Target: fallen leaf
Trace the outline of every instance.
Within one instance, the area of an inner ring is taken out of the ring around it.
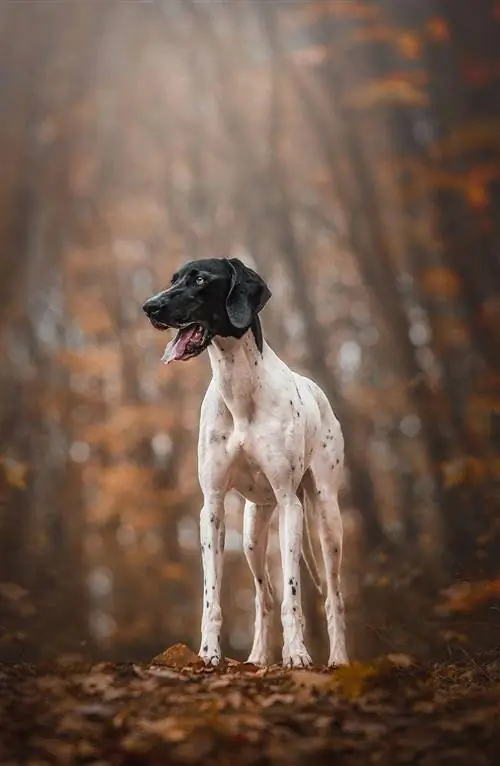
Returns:
[[[187,739],[192,733],[197,725],[196,720],[192,718],[172,716],[154,721],[146,720],[142,720],[138,721],[139,728],[148,733],[154,734],[169,742],[181,742]]]
[[[113,684],[113,677],[109,673],[95,672],[85,676],[77,677],[77,682],[86,693],[91,694],[97,694],[103,692]]]
[[[276,705],[292,705],[295,699],[293,694],[287,694],[275,693],[268,696],[263,696],[260,700],[260,706],[265,709],[272,707]]]
[[[198,667],[203,667],[203,663],[199,656],[181,642],[170,647],[160,654],[154,657],[151,663],[154,666],[165,666],[180,669],[191,666]]]
[[[3,465],[4,473],[8,484],[13,488],[22,490],[26,489],[27,483],[27,478],[29,467],[26,463],[7,457],[0,457],[0,461]]]
[[[378,671],[376,667],[369,664],[358,662],[354,662],[349,665],[339,667],[336,671],[334,678],[335,686],[342,695],[349,699],[354,699],[360,696],[364,689],[368,679],[376,675]]]
[[[156,678],[160,678],[179,681],[183,682],[187,680],[185,676],[184,676],[179,672],[166,666],[162,666],[150,665],[147,670],[147,674],[154,676]]]
[[[291,672],[291,679],[297,686],[312,690],[319,690],[331,688],[332,684],[332,677],[330,674],[322,673],[306,670],[296,670]]]
[[[409,655],[402,653],[392,653],[387,655],[386,654],[386,659],[393,665],[399,668],[405,669],[413,666],[415,663],[414,659]]]

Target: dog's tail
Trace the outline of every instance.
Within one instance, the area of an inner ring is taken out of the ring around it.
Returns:
[[[313,548],[310,530],[310,524],[311,502],[305,487],[301,487],[300,496],[304,510],[304,531],[302,545],[302,556],[312,581],[319,595],[323,595],[318,563]]]

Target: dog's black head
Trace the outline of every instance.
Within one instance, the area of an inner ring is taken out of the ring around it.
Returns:
[[[199,355],[211,342],[215,336],[240,338],[251,326],[260,350],[262,351],[262,339],[258,314],[272,295],[263,278],[236,258],[230,259],[219,258],[191,261],[183,265],[173,276],[170,287],[147,300],[142,308],[155,328],[161,330],[175,328],[179,330],[174,340],[168,346],[164,357],[164,361],[186,360]]]

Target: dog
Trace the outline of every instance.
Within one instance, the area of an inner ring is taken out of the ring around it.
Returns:
[[[147,300],[142,308],[156,330],[177,329],[176,337],[167,345],[162,362],[187,361],[208,350],[213,375],[201,407],[198,449],[198,474],[204,501],[199,522],[204,582],[200,656],[206,665],[217,666],[222,660],[220,641],[222,618],[220,599],[225,533],[224,496],[232,489],[244,497],[244,550],[255,584],[255,632],[248,662],[261,666],[271,664],[271,631],[274,600],[266,560],[269,526],[273,511],[277,508],[283,576],[282,620],[283,632],[283,664],[287,667],[308,667],[313,663],[304,642],[304,619],[301,600],[300,567],[301,554],[321,591],[309,533],[308,516],[318,530],[325,571],[326,591],[325,608],[330,648],[329,666],[347,664],[344,609],[340,581],[343,533],[338,497],[343,471],[344,443],[342,431],[325,394],[314,382],[290,369],[264,341],[259,314],[271,297],[270,289],[259,275],[236,258],[213,258],[187,262],[174,274],[170,286]]]

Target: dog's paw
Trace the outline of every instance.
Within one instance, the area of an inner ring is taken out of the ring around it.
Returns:
[[[247,663],[255,665],[261,667],[266,667],[272,664],[270,653],[265,651],[257,652],[259,651],[252,651],[247,659]]]
[[[337,651],[331,654],[328,663],[328,667],[336,667],[345,666],[350,664],[348,656],[345,650],[340,650],[342,651]]]
[[[303,644],[292,649],[283,649],[283,666],[289,668],[306,668],[312,666],[312,660],[305,646]]]
[[[221,663],[222,659],[222,655],[220,647],[216,645],[211,645],[204,643],[201,648],[200,647],[199,656],[206,666],[215,667]]]

